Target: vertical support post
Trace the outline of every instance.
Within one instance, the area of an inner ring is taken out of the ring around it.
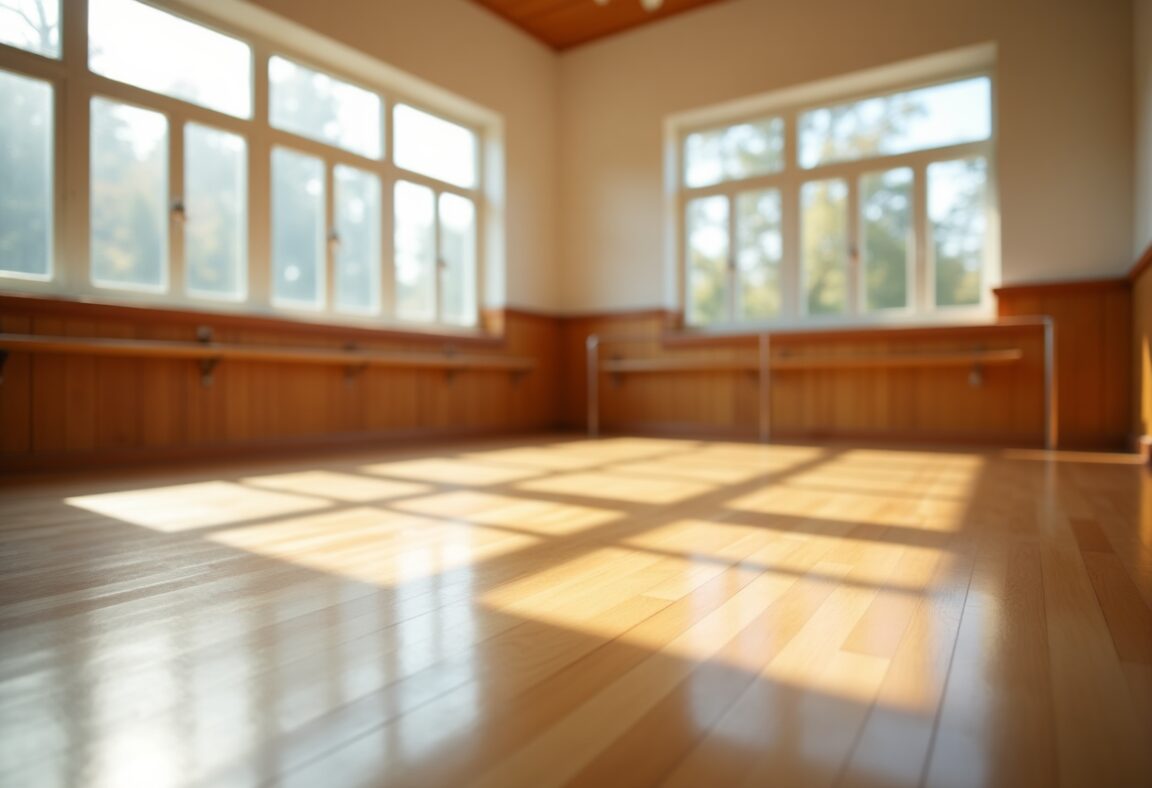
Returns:
[[[1050,317],[1044,317],[1044,413],[1045,449],[1052,450],[1057,449],[1058,437],[1058,426],[1056,409],[1057,403],[1055,359],[1055,323]]]
[[[588,437],[597,437],[599,433],[599,403],[598,399],[599,369],[599,337],[593,333],[586,338],[586,364],[587,402],[586,407],[587,431]]]
[[[758,429],[760,442],[770,442],[771,432],[771,415],[770,354],[770,335],[763,333],[758,336],[758,361],[759,373],[758,380],[759,386],[758,409],[759,420]]]

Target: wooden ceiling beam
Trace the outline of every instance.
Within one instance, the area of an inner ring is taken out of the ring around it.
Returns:
[[[561,51],[644,25],[655,23],[679,13],[724,0],[665,0],[661,8],[652,12],[645,11],[639,0],[612,0],[606,5],[599,5],[593,0],[472,0],[554,49]]]

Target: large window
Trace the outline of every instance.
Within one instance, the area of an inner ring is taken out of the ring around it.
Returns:
[[[978,73],[897,91],[879,92],[839,101],[785,104],[763,114],[719,125],[687,124],[678,130],[678,231],[686,321],[694,325],[826,323],[977,314],[987,305],[989,288],[998,265],[989,218],[992,206],[992,84],[989,75]]]
[[[220,309],[285,312],[343,321],[381,323],[396,320],[467,328],[478,324],[482,256],[479,244],[487,194],[480,158],[488,116],[453,99],[430,89],[425,102],[415,80],[404,79],[404,93],[393,92],[387,67],[374,70],[355,55],[325,64],[290,50],[291,41],[266,41],[257,25],[199,17],[196,4],[163,0],[0,0],[0,165],[6,186],[0,194],[0,288]],[[452,111],[436,109],[447,100]]]

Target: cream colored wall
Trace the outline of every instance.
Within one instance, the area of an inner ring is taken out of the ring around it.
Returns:
[[[1002,225],[1003,279],[1007,283],[1120,275],[1131,265],[1133,171],[1132,80],[1132,0],[730,0],[564,54],[560,61],[561,307],[567,311],[629,308],[664,304],[663,280],[662,123],[669,114],[973,44],[995,42],[998,48],[999,178]]]
[[[1136,161],[1137,183],[1135,202],[1135,217],[1134,256],[1138,257],[1152,242],[1152,0],[1134,0],[1135,58]]]
[[[338,3],[310,0],[250,0],[256,4],[402,70],[473,101],[503,116],[506,148],[506,262],[505,304],[549,311],[558,307],[557,168],[558,67],[556,55],[482,8],[462,0],[342,0]]]

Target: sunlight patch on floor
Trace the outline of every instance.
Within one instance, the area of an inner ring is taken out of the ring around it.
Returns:
[[[335,512],[219,531],[208,536],[212,541],[262,556],[282,560],[303,567],[378,585],[391,586],[447,573],[459,567],[466,567],[537,544],[541,540],[530,535],[460,524],[368,507],[358,507]]]
[[[232,482],[211,481],[196,483],[72,497],[64,499],[67,504],[128,523],[170,533],[316,510],[331,504],[327,501],[279,492],[256,490]]]
[[[600,465],[603,461],[596,456],[546,445],[539,447],[520,447],[461,453],[460,457],[465,460],[504,465],[520,466],[543,471],[556,471],[579,470]]]
[[[267,489],[298,493],[347,502],[364,502],[426,493],[434,489],[428,485],[406,482],[368,478],[360,475],[320,470],[313,470],[243,478],[243,484]]]
[[[460,490],[436,495],[409,499],[392,504],[392,508],[430,516],[456,518],[462,521],[484,525],[507,527],[547,535],[565,535],[577,533],[619,519],[620,513],[614,510],[493,494],[485,492]]]
[[[743,482],[763,474],[763,470],[754,466],[708,461],[688,456],[678,456],[647,461],[630,462],[611,465],[602,468],[606,472],[673,480],[680,479],[719,484],[731,484]]]
[[[641,459],[693,451],[705,445],[698,441],[674,439],[640,438],[620,437],[616,438],[582,439],[551,444],[551,448],[559,450],[571,456],[585,458],[603,463]]]
[[[612,473],[572,473],[519,483],[516,487],[524,491],[616,501],[627,503],[656,505],[677,503],[715,489],[716,485],[678,479],[666,479],[639,477],[626,477]]]
[[[472,486],[485,486],[503,484],[538,476],[540,471],[536,470],[453,459],[420,459],[394,462],[380,463],[363,466],[360,470],[368,474],[406,479],[433,484],[440,484]]]
[[[697,519],[684,519],[645,530],[641,533],[622,539],[622,544],[663,553],[678,553],[686,558],[704,558],[720,560],[738,561],[747,557],[750,552],[748,542],[758,540],[766,543],[772,539],[787,538],[767,533],[763,528]]]

